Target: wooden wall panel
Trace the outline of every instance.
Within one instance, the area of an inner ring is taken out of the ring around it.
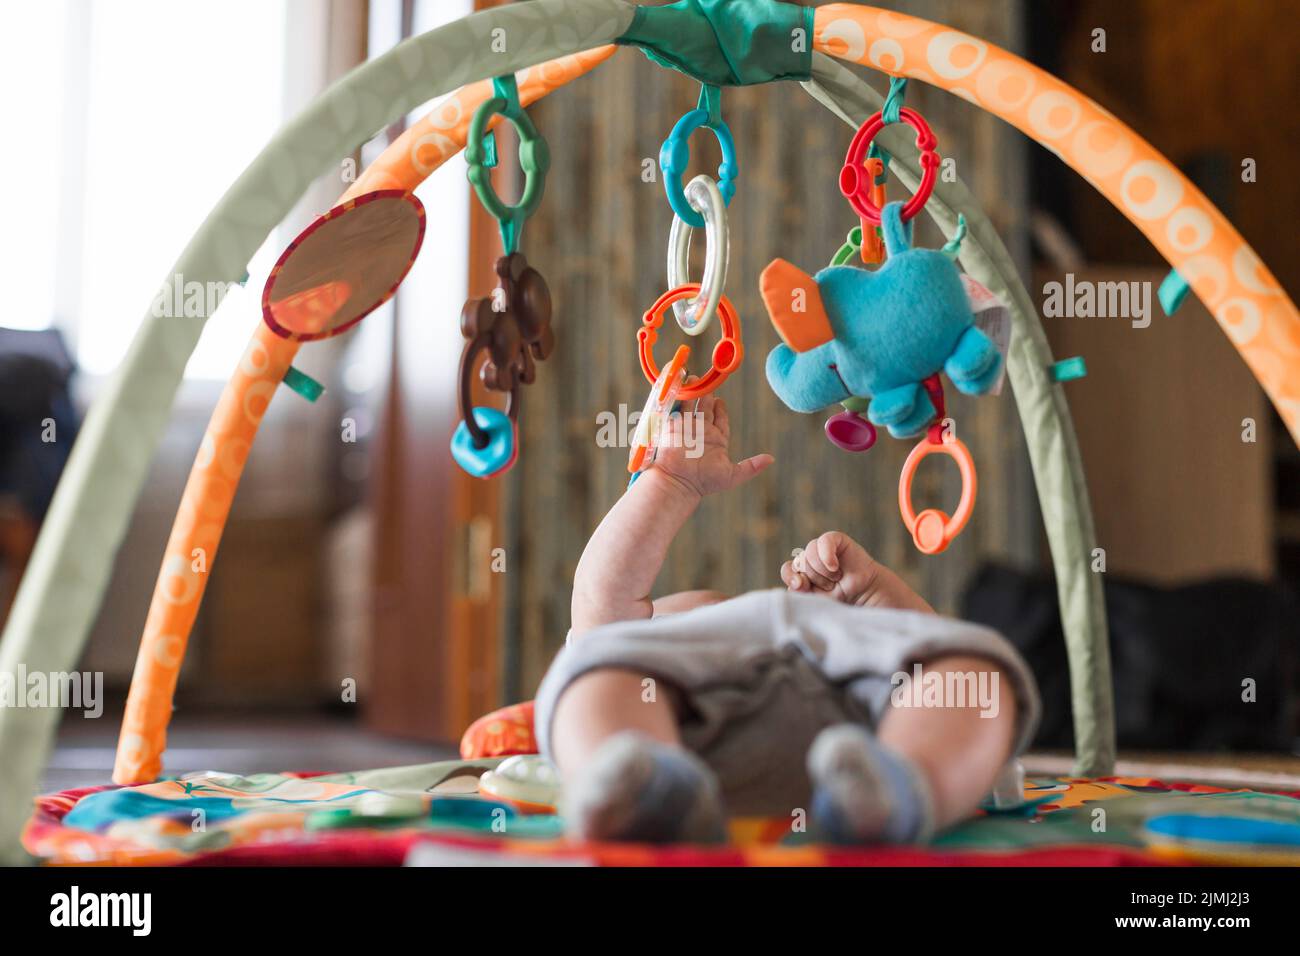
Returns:
[[[973,522],[946,555],[929,559],[915,551],[897,513],[897,475],[911,443],[883,437],[871,452],[856,456],[835,449],[822,436],[823,415],[797,416],[782,405],[766,384],[763,361],[778,340],[762,308],[756,281],[763,266],[778,254],[812,270],[825,264],[856,220],[835,187],[838,169],[852,132],[791,82],[723,92],[724,113],[736,139],[741,174],[731,207],[732,259],[727,291],[740,312],[747,354],[743,368],[719,390],[731,409],[735,455],[772,451],[777,464],[745,489],[707,501],[671,551],[655,593],[708,586],[732,592],[779,585],[778,568],[790,551],[822,531],[838,528],[851,533],[940,607],[952,610],[969,573],[987,557],[1029,563],[1037,559],[1040,521],[1019,423],[1009,389],[999,398],[974,401],[953,395],[949,405],[980,469],[980,498]],[[671,213],[660,182],[642,182],[643,161],[654,158],[676,118],[696,104],[697,83],[651,64],[636,50],[624,50],[592,74],[544,101],[532,111],[554,154],[544,204],[524,233],[523,250],[549,280],[556,304],[557,348],[523,398],[521,460],[503,482],[508,514],[505,636],[507,697],[530,696],[567,630],[573,571],[589,533],[625,489],[627,450],[596,447],[598,412],[640,409],[648,390],[634,353],[641,314],[665,288],[665,256]],[[907,98],[931,120],[941,145],[1009,238],[1025,236],[1024,138],[969,104],[914,83]],[[1018,4],[974,4],[933,0],[898,5],[900,10],[943,21],[1013,49],[1017,46]],[[937,462],[917,480],[918,501],[956,505],[956,468]],[[717,146],[707,132],[692,139],[693,171],[717,169]],[[928,223],[917,231],[918,241],[935,246],[943,240]],[[665,355],[681,335],[671,329],[660,343]]]
[[[1231,344],[1199,300],[1190,295],[1173,317],[1164,316],[1153,293],[1151,325],[1136,329],[1126,317],[1051,317],[1043,321],[1057,355],[1086,355],[1088,376],[1067,386],[1094,507],[1098,545],[1107,551],[1107,572],[1167,584],[1236,573],[1268,580],[1274,573],[1271,436],[1268,399]],[[1151,269],[1092,266],[1075,274],[1075,282],[1145,282],[1155,290],[1166,273]],[[1244,419],[1256,422],[1255,442],[1242,442]],[[1059,274],[1043,271],[1038,284],[1063,281]]]

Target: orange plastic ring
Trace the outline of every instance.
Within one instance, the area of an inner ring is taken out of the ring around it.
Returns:
[[[642,418],[653,409],[657,409],[675,403],[680,389],[679,381],[690,351],[689,346],[681,345],[660,378],[663,382],[657,389],[653,386],[645,407],[642,412]],[[628,471],[634,474],[645,468],[651,449],[648,436],[643,440],[639,437],[641,433],[638,427],[637,436],[629,456]],[[668,401],[671,394],[672,402]]]
[[[724,294],[719,302],[718,315],[722,337],[713,349],[711,367],[704,375],[682,387],[678,394],[678,400],[691,400],[705,396],[718,387],[740,364],[743,358],[743,347],[738,316],[728,298]],[[653,386],[659,380],[659,371],[653,355],[653,347],[668,310],[674,302],[696,297],[700,290],[700,283],[688,283],[663,294],[643,316],[643,325],[637,332],[640,363],[647,381]]]
[[[955,437],[936,444],[925,437],[914,447],[904,463],[899,482],[899,507],[904,524],[912,535],[915,546],[924,554],[938,554],[945,550],[967,524],[973,511],[977,489],[977,476],[972,456],[964,443]],[[952,517],[937,509],[925,509],[918,515],[914,510],[911,499],[912,483],[920,460],[933,453],[947,454],[957,463],[962,479],[962,491],[957,508]]]

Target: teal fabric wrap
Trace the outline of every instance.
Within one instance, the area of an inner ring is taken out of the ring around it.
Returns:
[[[813,8],[775,0],[680,0],[670,5],[658,7],[639,6],[629,29],[615,42],[640,47],[652,61],[714,86],[743,86],[778,80],[808,80],[812,72]]]

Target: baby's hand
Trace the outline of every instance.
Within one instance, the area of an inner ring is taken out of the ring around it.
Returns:
[[[858,543],[842,532],[832,531],[824,533],[811,541],[781,568],[781,579],[791,591],[820,594],[842,602],[859,606],[918,610],[933,613],[932,608],[891,571],[874,560]]]
[[[682,414],[674,414],[663,427],[653,468],[675,480],[692,493],[701,496],[731,489],[753,478],[773,462],[772,455],[760,454],[736,463],[732,462],[728,453],[729,433],[729,420],[725,403],[711,395],[700,398],[697,408],[692,412],[690,403],[684,403]]]

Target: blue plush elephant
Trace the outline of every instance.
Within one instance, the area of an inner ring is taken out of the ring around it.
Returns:
[[[984,394],[995,386],[1002,368],[1002,356],[993,341],[978,329],[957,267],[943,251],[911,248],[910,229],[901,222],[901,202],[887,205],[881,218],[888,257],[875,272],[849,266],[828,267],[811,277],[784,260],[776,259],[762,272],[762,295],[772,321],[784,341],[769,354],[765,370],[772,389],[793,411],[813,412],[853,396],[868,398],[867,419],[898,438],[915,437],[933,421],[937,412],[921,382],[942,370],[963,394]]]

